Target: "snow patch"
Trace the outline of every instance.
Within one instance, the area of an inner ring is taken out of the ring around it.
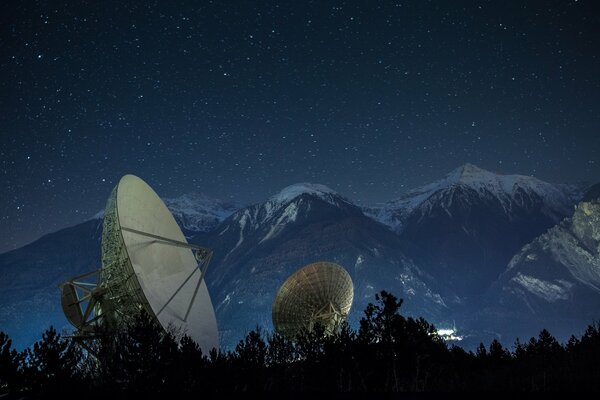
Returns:
[[[231,301],[231,297],[230,295],[232,294],[227,294],[225,299],[220,303],[223,304],[227,302],[227,303]]]
[[[364,261],[364,259],[362,255],[359,255],[356,260],[354,268],[357,269],[359,269],[363,263]]]
[[[272,238],[277,236],[283,229],[287,223],[290,223],[296,221],[298,213],[298,205],[295,203],[290,203],[284,210],[281,216],[277,220],[266,235],[260,240],[259,244]]]
[[[516,276],[511,279],[513,281],[529,292],[551,303],[560,300],[567,300],[570,295],[570,290],[573,286],[573,283],[563,280],[556,280],[555,283],[535,278],[531,276],[525,275],[519,272]]]
[[[248,219],[248,215],[246,212],[242,217],[239,222],[240,230],[240,234],[239,239],[236,245],[233,250],[241,245],[244,239],[244,235],[243,235],[246,224]]]
[[[447,306],[440,295],[437,293],[432,292],[430,289],[427,289],[425,294],[428,298],[432,299],[435,303],[447,308]]]
[[[229,305],[231,301],[232,297],[235,292],[236,291],[231,291],[233,292],[228,293],[223,301],[220,302],[216,308],[216,311],[218,311],[221,307]]]
[[[246,226],[247,222],[249,218],[249,213],[247,209],[242,215],[239,221],[240,232],[239,239],[234,248],[229,251],[225,257],[226,258],[236,249],[243,243],[244,239],[244,230]]]

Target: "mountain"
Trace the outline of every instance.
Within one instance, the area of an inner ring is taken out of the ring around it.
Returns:
[[[472,164],[468,163],[453,170],[442,179],[416,189],[411,190],[401,197],[379,206],[366,207],[365,212],[400,233],[404,230],[407,221],[415,212],[424,215],[438,205],[448,213],[453,201],[458,200],[452,196],[457,189],[472,192],[480,199],[484,200],[493,198],[501,205],[508,218],[515,207],[529,207],[536,198],[543,199],[541,212],[557,221],[561,219],[563,215],[568,214],[574,202],[581,198],[582,194],[576,185],[558,185],[545,182],[531,176],[517,175],[503,175],[490,172]]]
[[[527,244],[512,258],[507,268],[487,294],[488,302],[494,305],[487,313],[493,315],[502,313],[513,320],[528,321],[530,325],[550,327],[558,332],[572,330],[563,334],[574,333],[573,329],[581,329],[594,320],[598,321],[600,306],[600,197],[578,204],[572,217],[564,220]]]
[[[360,208],[325,186],[302,183],[288,187],[266,201],[240,210],[225,220],[212,235],[199,235],[196,239],[213,249],[214,255],[207,278],[211,295],[218,319],[222,345],[231,346],[247,331],[259,324],[271,328],[271,306],[279,286],[294,272],[307,263],[323,260],[336,262],[346,268],[354,281],[354,300],[350,320],[356,322],[368,302],[374,301],[374,294],[384,288],[406,299],[406,312],[437,319],[448,311],[444,301],[435,290],[432,278],[423,273],[403,253],[404,244],[400,238],[385,226],[364,215]]]
[[[404,196],[381,206],[368,208],[366,212],[398,233],[400,237],[415,244],[414,250],[408,254],[428,273],[444,283],[450,291],[459,295],[461,303],[470,297],[482,295],[504,270],[510,258],[519,248],[567,216],[571,215],[573,206],[581,196],[580,190],[574,186],[551,184],[529,176],[495,174],[471,164],[466,164],[451,172],[442,179],[409,192]]]

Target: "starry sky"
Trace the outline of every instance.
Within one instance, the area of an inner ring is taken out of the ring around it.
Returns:
[[[325,184],[361,204],[391,200],[409,189],[436,179],[467,161],[500,173],[521,173],[554,182],[600,182],[600,10],[597,1],[327,1],[295,2],[208,1],[170,2],[52,1],[1,2],[0,16],[0,252],[16,248],[44,234],[83,221],[102,209],[112,188],[123,174],[133,173],[145,179],[163,198],[194,192],[241,203],[260,202],[289,184],[305,181]]]

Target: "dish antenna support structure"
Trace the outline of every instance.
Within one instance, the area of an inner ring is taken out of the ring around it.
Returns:
[[[210,249],[188,243],[172,215],[157,194],[141,179],[132,175],[125,175],[113,190],[107,202],[103,223],[102,244],[102,268],[71,279],[60,285],[62,307],[67,319],[77,330],[73,337],[84,340],[96,338],[100,335],[113,331],[130,322],[144,309],[165,330],[173,330],[177,334],[187,334],[205,351],[218,347],[218,335],[215,314],[204,279],[212,254]]]

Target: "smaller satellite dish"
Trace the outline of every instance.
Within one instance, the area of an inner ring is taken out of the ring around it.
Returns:
[[[63,309],[65,315],[67,319],[73,326],[77,328],[81,328],[84,324],[83,313],[79,304],[79,300],[77,295],[75,286],[69,283],[65,283],[61,285],[61,305]]]
[[[335,332],[349,313],[353,298],[353,286],[351,278],[347,271],[337,264],[329,262],[316,262],[305,266],[294,273],[282,284],[275,298],[272,308],[272,316],[273,324],[277,332],[291,339],[295,338],[302,329],[312,330],[317,323],[323,326],[327,335]]]
[[[97,285],[98,275],[98,271],[94,271],[81,275],[59,285],[61,293],[61,305],[66,318],[74,327],[81,331],[90,332],[97,320],[95,309],[98,305],[98,301],[102,296],[104,290]]]

